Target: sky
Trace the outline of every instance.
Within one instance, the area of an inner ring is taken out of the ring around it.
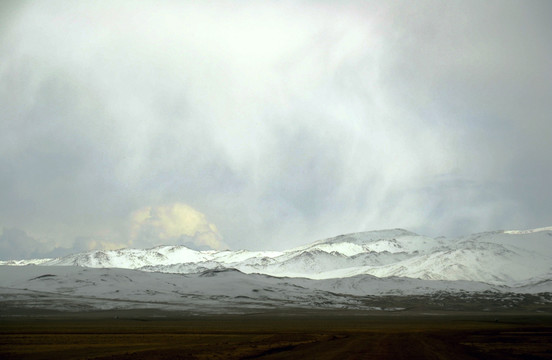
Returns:
[[[0,3],[0,259],[59,256],[85,250],[182,244],[198,249],[280,250],[345,233],[402,227],[423,235],[455,237],[488,230],[534,228],[552,225],[552,121],[552,3],[548,1],[154,1],[4,1]]]

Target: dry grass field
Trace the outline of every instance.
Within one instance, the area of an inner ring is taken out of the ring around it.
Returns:
[[[13,317],[0,319],[0,358],[7,359],[259,359],[552,359],[552,319],[550,315],[523,314],[453,313],[414,313],[410,312],[390,313],[340,311],[304,311],[241,315],[195,316],[149,311],[128,311],[124,312],[101,312],[84,314]]]

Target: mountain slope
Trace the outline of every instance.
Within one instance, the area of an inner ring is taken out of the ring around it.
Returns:
[[[210,271],[189,275],[146,272],[137,270],[88,268],[69,266],[28,266],[22,267],[0,266],[0,317],[29,313],[24,309],[33,308],[62,311],[77,311],[123,309],[151,309],[184,311],[192,313],[240,313],[276,309],[345,309],[398,311],[410,308],[452,310],[464,309],[481,311],[517,309],[524,308],[533,311],[549,311],[552,304],[552,285],[549,281],[522,288],[499,287],[481,283],[465,281],[436,281],[402,278],[380,278],[364,275],[340,279],[315,280],[302,278],[279,278],[257,274],[245,274],[236,270]]]
[[[426,280],[477,281],[496,285],[521,286],[540,280],[549,279],[552,272],[552,227],[522,231],[498,231],[476,234],[458,239],[432,238],[418,235],[403,229],[384,230],[342,235],[285,251],[195,251],[182,246],[160,246],[150,249],[125,249],[109,251],[94,251],[76,254],[56,259],[21,262],[0,262],[6,265],[21,265],[33,263],[49,266],[81,266],[86,267],[140,269],[145,271],[190,274],[209,270],[233,268],[249,274],[255,273],[284,277],[302,277],[314,279],[327,279],[369,275],[380,277],[406,277]]]

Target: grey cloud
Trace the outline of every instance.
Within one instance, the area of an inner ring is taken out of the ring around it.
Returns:
[[[57,257],[67,255],[67,254],[86,250],[86,247],[80,246],[80,241],[75,241],[74,247],[68,248],[60,247],[48,242],[41,242],[29,235],[23,230],[16,228],[4,228],[0,236],[0,260],[26,259],[47,258]]]
[[[225,1],[208,4],[189,2],[174,3],[86,2],[70,5],[55,1],[44,3],[28,3],[12,13],[0,32],[0,162],[0,224],[55,239],[69,249],[78,237],[127,244],[129,215],[139,208],[183,202],[207,216],[231,247],[264,248],[291,246],[339,233],[401,226],[430,235],[456,235],[497,228],[547,227],[552,203],[547,187],[552,179],[548,157],[552,150],[548,137],[552,87],[547,61],[551,54],[548,2],[452,2],[346,3],[286,2],[248,3]]]
[[[37,251],[38,242],[34,239],[28,236],[24,231],[14,228],[3,229],[2,235],[0,235],[0,253],[3,260],[18,258],[31,258]]]

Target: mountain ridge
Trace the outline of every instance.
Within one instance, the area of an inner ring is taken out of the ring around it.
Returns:
[[[417,234],[404,229],[393,229],[351,233],[320,240],[284,251],[212,250],[195,251],[182,245],[161,245],[148,249],[97,250],[74,254],[59,258],[22,261],[2,261],[0,265],[80,266],[98,268],[121,268],[157,272],[191,274],[213,269],[234,268],[248,274],[256,273],[284,277],[303,277],[313,279],[327,279],[369,275],[380,277],[406,277],[424,280],[475,281],[498,285],[519,286],[552,273],[552,226],[530,230],[502,230],[478,233],[455,239],[433,238]]]

